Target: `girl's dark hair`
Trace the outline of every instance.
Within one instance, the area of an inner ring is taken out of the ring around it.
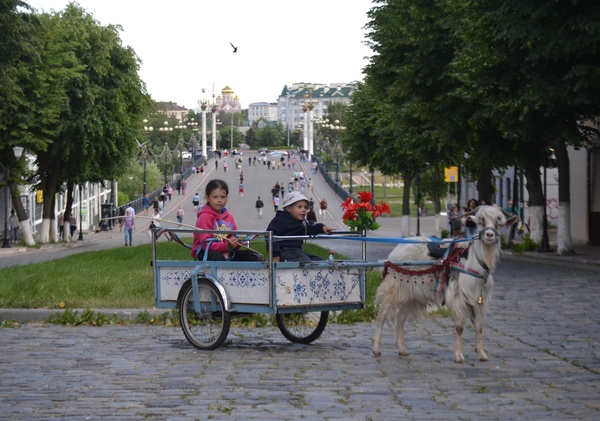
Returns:
[[[213,179],[207,184],[205,192],[205,195],[208,196],[215,190],[217,189],[221,189],[225,191],[227,196],[229,192],[228,184],[224,181],[219,179]]]

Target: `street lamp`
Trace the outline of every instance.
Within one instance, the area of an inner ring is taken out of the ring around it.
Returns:
[[[163,150],[161,154],[163,156],[164,162],[164,181],[165,185],[168,184],[167,171],[167,164],[169,160],[170,162],[171,156],[171,152],[168,145],[168,142],[165,142],[164,145]]]
[[[543,227],[541,245],[539,252],[548,252],[552,251],[550,247],[549,241],[548,230],[548,220],[546,206],[547,208],[547,162],[548,158],[547,155],[548,151],[545,151],[544,163],[543,174],[544,179],[543,182],[543,193],[544,197],[543,210]]]
[[[79,232],[78,241],[83,241],[82,227],[83,209],[82,210],[83,204],[82,195],[83,185],[80,184],[79,189]]]
[[[335,160],[336,164],[336,193],[338,189],[338,187],[342,187],[342,183],[340,177],[340,162],[343,156],[343,152],[340,145],[336,141],[336,143],[333,150],[333,156]]]
[[[4,201],[5,207],[4,214],[5,212],[4,225],[4,232],[2,248],[11,248],[8,237],[8,202],[9,196],[8,192],[9,188],[9,170],[15,162],[12,162],[6,166],[5,166],[0,163],[0,167],[1,165],[3,170],[3,175],[5,195],[5,199]],[[21,158],[24,148],[16,146],[17,147],[13,147],[13,152],[17,162],[19,162]]]
[[[165,142],[162,154],[164,158],[164,181],[166,185],[168,183],[167,174],[167,161],[170,161],[171,157],[171,152],[168,145],[168,142]],[[163,126],[159,130],[167,135],[167,141],[168,139],[168,133],[173,131],[173,128],[168,126],[168,121],[164,121]]]
[[[178,147],[180,152],[180,177],[183,177],[184,168],[183,164],[183,160],[182,155],[184,143],[183,142],[183,137],[184,136],[180,135],[178,143]]]
[[[208,106],[208,101],[204,99],[205,88],[202,88],[203,99],[198,101],[202,111],[202,126],[201,124],[202,132],[201,138],[202,144],[202,153],[203,161],[207,161],[207,148],[206,125],[206,110]]]
[[[416,236],[420,236],[421,235],[420,230],[420,220],[421,208],[420,206],[421,202],[420,181],[420,173],[417,173],[416,177],[417,189],[417,231]]]
[[[139,146],[143,149],[142,153],[143,157],[143,195],[147,194],[147,168],[148,150],[146,145],[148,141]],[[153,131],[153,126],[147,126],[148,120],[144,119],[143,121],[144,125],[144,132],[149,133]]]

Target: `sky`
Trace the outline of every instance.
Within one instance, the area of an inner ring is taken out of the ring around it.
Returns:
[[[276,102],[284,86],[299,82],[314,83],[349,83],[363,79],[362,69],[367,65],[371,50],[364,44],[368,10],[372,7],[371,0],[305,0],[301,1],[279,0],[172,0],[168,2],[148,0],[79,0],[78,3],[102,25],[120,25],[123,30],[120,34],[123,44],[131,46],[142,61],[140,75],[154,101],[174,101],[185,108],[198,109],[198,101],[204,99],[211,101],[213,93],[218,96],[227,84],[234,89],[244,109],[252,102]],[[68,0],[24,0],[39,12],[61,11],[68,5]],[[230,43],[239,48],[234,54]]]

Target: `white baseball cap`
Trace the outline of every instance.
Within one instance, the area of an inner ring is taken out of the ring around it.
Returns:
[[[293,204],[299,201],[303,200],[309,203],[309,200],[301,193],[297,191],[293,191],[289,193],[284,197],[283,205],[283,209],[284,208]]]

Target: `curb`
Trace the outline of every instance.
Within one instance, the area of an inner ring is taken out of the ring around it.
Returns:
[[[13,322],[19,323],[46,322],[52,316],[63,313],[66,309],[17,309],[5,308],[0,310],[0,321]],[[119,320],[132,321],[136,321],[140,314],[146,312],[152,317],[159,316],[172,311],[168,309],[154,309],[69,309],[74,313],[80,316],[87,310],[93,311],[95,315],[103,314],[110,318],[116,316]]]

